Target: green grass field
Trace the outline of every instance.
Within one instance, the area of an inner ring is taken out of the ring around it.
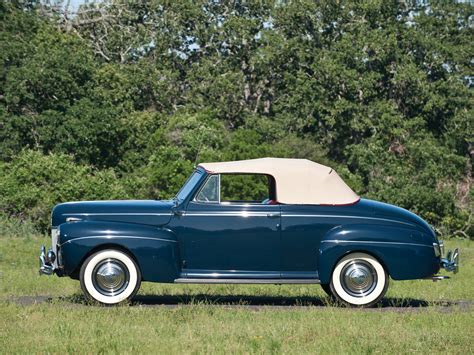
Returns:
[[[448,248],[461,247],[461,271],[451,279],[435,283],[426,280],[397,282],[392,281],[383,306],[372,310],[338,308],[331,304],[318,285],[255,286],[235,285],[172,285],[143,283],[137,302],[130,306],[109,307],[89,306],[84,303],[78,282],[67,278],[37,276],[37,255],[40,244],[49,244],[49,238],[26,238],[0,237],[0,353],[20,353],[43,352],[56,353],[71,352],[99,353],[120,352],[251,353],[285,352],[290,353],[403,353],[407,352],[462,353],[474,353],[474,242],[455,240],[446,243]],[[35,304],[30,301],[22,303],[26,296],[51,296],[50,300]],[[176,307],[160,306],[161,302],[179,303]],[[249,302],[262,307],[248,306]]]

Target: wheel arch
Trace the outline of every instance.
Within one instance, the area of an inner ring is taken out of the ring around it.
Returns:
[[[139,270],[142,276],[142,272],[141,267],[136,257],[132,251],[126,247],[122,245],[111,242],[107,242],[109,243],[100,244],[94,247],[85,254],[69,276],[74,279],[78,280],[81,268],[85,261],[92,255],[103,250],[111,249],[120,251],[124,253],[128,256],[133,259]],[[143,280],[143,277],[140,278]]]
[[[424,278],[435,274],[439,269],[439,262],[435,256],[431,241],[420,239],[414,239],[420,237],[418,231],[408,227],[380,224],[351,224],[337,227],[329,231],[321,241],[319,250],[318,269],[319,277],[322,283],[328,283],[331,275],[338,261],[349,253],[362,252],[372,256],[383,266],[390,278],[397,280],[407,280]]]
[[[366,254],[376,259],[382,266],[389,276],[390,276],[389,268],[388,267],[383,259],[383,255],[378,255],[380,254],[373,251],[369,251],[363,248],[355,248],[357,249],[347,251],[344,253],[337,259],[332,267],[331,272],[332,274],[332,272],[336,266],[342,259],[348,255],[356,253],[361,253]]]
[[[391,277],[390,269],[384,259],[383,254],[377,252],[369,249],[360,246],[353,248],[336,248],[340,250],[332,250],[331,253],[332,253],[331,257],[324,258],[324,260],[320,257],[319,275],[321,283],[329,283],[332,274],[336,266],[342,259],[348,255],[356,253],[363,253],[368,255],[376,259],[382,266],[386,272],[389,277]],[[324,252],[320,251],[320,256],[322,256]],[[325,262],[326,266],[321,265]]]
[[[164,282],[172,282],[179,277],[180,269],[180,253],[176,236],[172,231],[162,228],[154,228],[147,226],[113,222],[97,221],[84,221],[60,225],[61,256],[64,275],[78,279],[80,268],[86,259],[95,252],[108,248],[120,250],[131,256],[140,270],[143,281]]]

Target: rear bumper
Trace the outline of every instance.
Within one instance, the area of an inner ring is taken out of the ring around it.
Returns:
[[[460,253],[458,248],[454,249],[453,251],[449,250],[445,257],[444,247],[444,243],[440,240],[439,243],[433,243],[434,248],[436,256],[440,257],[440,268],[442,268],[446,271],[455,274],[459,271],[459,257]],[[435,275],[428,278],[436,281],[450,278],[449,276],[439,275]]]
[[[453,272],[455,275],[459,270],[459,249],[457,248],[453,250],[455,251],[448,251],[447,255],[444,259],[443,256],[440,261],[440,266],[449,272]]]

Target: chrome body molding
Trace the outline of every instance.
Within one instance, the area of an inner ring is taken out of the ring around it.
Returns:
[[[161,241],[173,243],[177,243],[177,241],[173,240],[166,239],[160,238],[147,237],[127,236],[115,236],[111,235],[109,236],[97,235],[99,236],[94,236],[80,237],[68,240],[62,244],[60,245],[62,246],[66,244],[80,240],[91,239],[105,239],[109,240],[118,239],[139,239],[144,240]]]
[[[275,278],[269,279],[230,279],[196,278],[179,278],[174,280],[175,283],[185,284],[277,284],[275,285],[284,284],[320,284],[320,280],[316,279],[279,279]]]
[[[337,243],[335,244],[342,243],[348,243],[369,244],[379,244],[400,245],[407,245],[424,247],[433,248],[433,247],[429,245],[413,243],[401,242],[389,242],[373,241],[369,241],[349,240],[324,240],[320,242],[323,243]]]
[[[343,215],[303,214],[283,214],[279,215],[283,218],[326,218],[357,219],[373,220],[377,221],[390,222],[413,226],[413,224],[405,222],[400,221],[395,219],[390,219],[374,217],[362,216]],[[200,216],[201,217],[266,217],[268,214],[265,212],[256,212],[254,211],[250,212],[243,211],[239,212],[226,212],[204,213],[183,213],[182,216],[196,217]]]
[[[273,279],[278,280],[283,278],[290,279],[295,279],[299,277],[282,277],[281,272],[279,271],[261,271],[239,270],[204,270],[190,269],[186,268],[180,275],[179,278],[194,279]]]
[[[169,213],[115,213],[110,212],[112,213],[65,213],[61,215],[66,216],[115,216],[170,216],[173,214]]]
[[[183,216],[192,217],[267,217],[268,213],[269,212],[247,212],[244,211],[240,212],[235,212],[213,213],[184,213]]]
[[[292,217],[303,218],[332,218],[355,219],[359,219],[372,220],[397,223],[412,226],[414,226],[414,224],[401,221],[400,221],[396,219],[391,219],[376,217],[365,216],[343,215],[337,215],[317,214],[282,214],[282,217],[287,217],[294,218]]]

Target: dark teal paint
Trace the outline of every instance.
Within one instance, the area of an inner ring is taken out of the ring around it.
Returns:
[[[60,239],[65,275],[76,273],[85,257],[98,248],[115,245],[129,251],[136,258],[145,281],[172,282],[178,277],[199,278],[231,278],[276,279],[280,278],[319,279],[324,283],[328,282],[335,263],[343,256],[352,251],[362,251],[372,254],[384,264],[393,279],[413,279],[431,276],[439,270],[439,259],[435,257],[432,243],[438,240],[426,222],[409,211],[390,205],[363,199],[353,205],[343,206],[328,206],[195,203],[192,198],[209,174],[198,168],[198,176],[193,179],[194,183],[186,186],[187,195],[180,194],[180,199],[167,201],[114,201],[76,202],[57,205],[53,210],[52,225],[60,227]],[[66,222],[67,218],[79,218],[80,222]]]
[[[96,201],[70,202],[57,205],[52,212],[52,226],[54,227],[66,222],[67,218],[78,218],[84,220],[95,220],[138,224],[158,226],[167,224],[170,220],[172,216],[171,209],[173,205],[173,201],[139,200],[135,201],[131,200],[125,200],[123,201]]]
[[[362,251],[373,255],[385,266],[390,276],[396,280],[417,279],[433,275],[439,271],[439,259],[435,257],[432,242],[432,236],[420,233],[417,229],[400,224],[347,224],[335,227],[325,235],[320,244],[318,268],[321,282],[328,283],[331,275],[333,265],[342,257],[350,251]]]
[[[179,260],[181,259],[177,243],[176,235],[170,230],[150,226],[125,223],[94,221],[85,221],[62,224],[60,242],[65,275],[71,274],[79,269],[82,262],[93,250],[107,246],[119,246],[134,255],[142,273],[143,281],[154,281],[171,282],[179,276],[180,269]]]
[[[255,271],[262,272],[262,278],[269,277],[269,273],[274,277],[279,277],[281,248],[280,235],[280,205],[230,205],[190,202],[187,206],[185,215],[172,220],[168,227],[176,231],[182,256],[186,263],[186,269],[207,270],[211,273],[220,272],[225,272],[228,277],[235,275],[242,278],[248,272],[249,276],[256,275]],[[184,270],[187,277],[193,277],[192,272],[188,270]],[[244,214],[243,218],[240,214]]]

